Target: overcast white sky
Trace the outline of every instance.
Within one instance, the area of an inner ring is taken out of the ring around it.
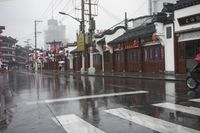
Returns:
[[[80,0],[0,0],[0,25],[7,27],[3,34],[9,36],[13,36],[11,37],[16,38],[19,40],[18,44],[24,46],[24,41],[27,39],[31,39],[31,43],[34,44],[34,20],[42,20],[43,22],[38,25],[37,30],[43,33],[47,28],[47,20],[51,18],[53,13],[54,18],[59,19],[57,20],[66,26],[66,37],[70,42],[74,42],[76,38],[76,33],[79,28],[79,23],[69,17],[60,15],[58,13],[59,11],[63,11],[72,15],[73,16],[78,17],[80,13],[76,9],[76,12],[74,8],[80,8]],[[127,12],[129,18],[134,18],[139,16],[148,15],[148,0],[91,0],[94,1],[98,1],[98,15],[99,16],[95,17],[96,23],[96,29],[102,30],[107,29],[124,19],[124,13]],[[44,46],[44,35],[39,33],[38,38],[38,43],[39,47]],[[55,10],[52,14],[52,7]]]

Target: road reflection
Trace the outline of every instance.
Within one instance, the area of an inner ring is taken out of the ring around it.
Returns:
[[[0,77],[0,129],[3,129],[7,127],[11,122],[13,115],[13,110],[11,110],[15,107],[12,103],[14,92],[9,86],[8,81],[9,81],[9,77],[8,73],[4,73],[2,74],[1,72]]]
[[[179,112],[152,106],[152,104],[166,102],[185,105],[189,104],[188,100],[192,98],[200,97],[198,91],[188,91],[183,83],[184,82],[170,82],[154,80],[140,80],[128,78],[90,77],[83,76],[63,75],[52,75],[36,73],[19,73],[11,72],[0,76],[0,120],[6,124],[0,124],[1,125],[8,125],[15,114],[12,110],[13,109],[13,105],[22,104],[25,102],[34,101],[50,100],[75,97],[97,95],[112,94],[126,92],[139,91],[143,90],[148,92],[148,93],[133,95],[125,95],[105,97],[95,98],[89,98],[77,100],[57,102],[58,103],[48,103],[48,105],[55,116],[66,114],[75,114],[97,127],[101,126],[105,126],[106,122],[111,120],[111,118],[106,118],[104,113],[102,113],[104,109],[121,108],[125,108],[146,114],[169,121],[176,123],[179,123],[183,125],[189,125],[188,122],[193,124],[192,120],[193,121],[198,123],[189,126],[198,129],[199,117],[192,117],[183,113]],[[39,104],[35,106],[39,109],[41,107]],[[26,108],[24,105],[22,110]],[[132,127],[132,126],[129,122],[129,126]],[[115,122],[119,124],[121,123]]]

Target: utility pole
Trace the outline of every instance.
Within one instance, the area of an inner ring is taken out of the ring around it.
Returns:
[[[28,47],[28,50],[30,50],[30,43],[28,42],[32,39],[28,39],[23,42],[25,42],[27,47]]]
[[[93,44],[94,46],[93,42],[93,38],[95,27],[95,22],[93,17],[92,16],[92,10],[91,6],[92,6],[91,0],[89,0],[89,4],[88,2],[89,8],[89,41],[90,51],[89,49],[90,55],[90,67],[88,71],[89,74],[94,74],[95,72],[95,70],[93,60]]]
[[[28,40],[24,41],[26,43],[26,47],[28,51],[28,58],[27,56],[28,64],[28,70],[30,70],[30,62],[29,55],[31,48],[29,41],[32,39],[26,39]]]
[[[38,69],[37,62],[37,57],[36,59],[37,55],[37,49],[36,51],[37,47],[37,23],[41,22],[43,21],[36,20],[34,21],[35,33],[35,71],[39,70]]]
[[[80,30],[83,35],[83,39],[84,43],[83,46],[84,44],[84,49],[82,53],[82,64],[81,73],[84,73],[85,71],[85,55],[86,51],[85,36],[85,15],[84,17],[85,13],[85,5],[84,0],[81,0],[81,13],[82,19],[81,17],[82,20],[80,26]]]

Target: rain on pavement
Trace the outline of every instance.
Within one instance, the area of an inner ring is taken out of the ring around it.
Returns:
[[[171,132],[200,132],[200,117],[198,114],[200,107],[200,103],[189,101],[192,99],[200,97],[199,92],[189,91],[186,87],[184,82],[170,82],[158,80],[148,80],[125,78],[103,77],[88,77],[78,75],[48,74],[25,72],[10,72],[0,76],[0,133],[7,133],[79,133],[77,132],[87,133],[145,133],[166,132],[164,128],[169,128],[166,130],[170,132],[170,126],[174,130]],[[163,123],[168,126],[168,127],[163,127]],[[162,103],[168,103],[166,104],[162,105]],[[192,107],[190,111],[190,106]]]

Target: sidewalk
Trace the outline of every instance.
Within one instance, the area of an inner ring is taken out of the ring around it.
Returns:
[[[126,72],[114,72],[116,73],[111,72],[107,72],[101,73],[103,72],[97,72],[94,74],[88,74],[87,72],[82,74],[83,73],[78,72],[66,71],[42,71],[45,73],[54,73],[74,75],[92,76],[105,77],[110,77],[125,78],[142,79],[154,80],[158,80],[175,81],[185,81],[187,76],[186,74],[170,74],[154,73],[144,73],[134,72],[130,73]]]

